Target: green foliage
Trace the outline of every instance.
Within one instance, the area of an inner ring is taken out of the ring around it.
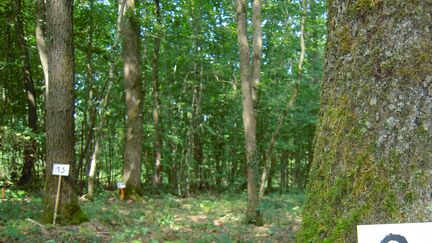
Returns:
[[[163,145],[162,152],[162,181],[171,192],[186,194],[186,180],[194,187],[236,191],[243,189],[243,182],[239,180],[245,158],[241,114],[237,41],[235,14],[231,1],[208,2],[184,1],[168,1],[163,4],[161,25],[156,24],[155,7],[153,1],[145,1],[137,5],[140,14],[143,66],[144,94],[144,125],[143,181],[150,185],[154,166],[153,152],[152,95],[151,81],[154,40],[156,35],[162,39],[159,60],[159,72],[161,107],[160,115]],[[74,4],[75,90],[76,94],[75,111],[76,147],[78,167],[77,181],[81,191],[86,182],[86,169],[94,143],[95,127],[100,120],[99,112],[106,115],[105,124],[101,131],[103,135],[100,148],[98,170],[101,184],[110,188],[117,177],[121,177],[125,134],[125,97],[121,81],[123,77],[122,67],[121,48],[115,46],[117,6],[114,1],[88,1],[76,0]],[[292,89],[290,84],[296,80],[299,45],[299,35],[301,8],[299,2],[269,1],[262,5],[263,27],[263,42],[262,81],[260,85],[260,104],[257,108],[259,118],[258,133],[259,156],[260,162],[273,130]],[[19,52],[12,19],[14,14],[11,4],[1,4],[0,28],[6,33],[0,37],[0,81],[0,100],[4,105],[0,118],[0,140],[9,142],[0,144],[0,177],[11,179],[11,175],[19,176],[23,161],[23,147],[28,140],[36,140],[38,149],[34,174],[41,182],[44,169],[44,120],[39,118],[40,133],[32,134],[26,127],[26,105]],[[301,175],[307,172],[308,154],[312,143],[319,102],[319,81],[321,77],[325,28],[324,2],[314,1],[310,3],[306,27],[306,56],[301,90],[295,107],[283,126],[274,154],[277,159],[276,167],[281,167],[282,152],[297,153],[302,165]],[[35,45],[35,8],[34,1],[25,0],[23,12],[26,37],[28,41],[33,79],[36,85],[39,117],[43,117],[45,110],[43,75]],[[106,110],[102,111],[102,100],[107,91],[111,60],[115,60],[113,76],[114,83]],[[198,95],[200,95],[199,112],[194,111]],[[197,153],[186,158],[185,151],[196,151]],[[202,160],[196,158],[199,149]],[[287,180],[288,187],[292,187],[292,181]],[[92,122],[93,112],[97,115]]]
[[[330,16],[330,38],[327,47],[326,69],[330,70],[323,85],[323,100],[322,113],[315,150],[315,162],[311,171],[311,178],[302,229],[297,237],[300,242],[350,242],[356,240],[355,226],[359,224],[409,222],[422,221],[431,214],[426,209],[431,200],[422,198],[421,194],[429,194],[430,188],[415,178],[425,161],[430,159],[431,151],[421,127],[430,118],[411,124],[410,119],[423,119],[411,112],[410,104],[423,100],[426,95],[424,88],[419,86],[421,80],[427,80],[428,71],[418,67],[420,53],[430,57],[430,48],[423,48],[420,43],[428,42],[429,37],[421,37],[412,43],[410,37],[412,33],[422,32],[425,21],[420,16],[427,16],[421,1],[392,1],[385,4],[381,1],[371,1],[365,0],[351,3],[344,12],[339,11],[339,5],[332,1]],[[393,26],[401,26],[408,23],[417,27],[409,28],[403,36],[392,31]],[[387,25],[377,25],[370,19],[381,19],[383,23],[392,23]],[[410,43],[389,48],[389,43]],[[390,108],[382,109],[383,103],[388,103]],[[389,10],[394,11],[390,16],[384,13]],[[383,53],[397,53],[397,55],[385,55]],[[360,23],[355,28],[353,23]],[[391,83],[395,85],[385,86]]]
[[[97,242],[157,242],[204,242],[215,241],[220,242],[243,241],[275,241],[292,239],[294,233],[290,227],[296,227],[300,219],[298,213],[304,200],[304,195],[298,194],[272,194],[264,199],[266,206],[264,213],[267,224],[258,228],[242,223],[245,205],[246,193],[233,193],[217,195],[206,194],[200,195],[195,198],[184,199],[168,195],[163,195],[158,198],[146,198],[140,202],[127,202],[114,198],[112,192],[102,192],[95,195],[95,200],[82,203],[82,209],[89,215],[90,221],[76,226],[47,226],[41,227],[26,219],[37,219],[42,209],[42,200],[37,196],[28,196],[27,202],[14,201],[10,200],[1,201],[0,213],[4,216],[0,220],[0,241],[19,241],[56,242],[60,241]]]
[[[142,1],[137,5],[140,15],[144,89],[144,134],[142,178],[145,184],[150,185],[154,167],[152,110],[151,65],[155,35],[162,39],[159,60],[159,74],[161,102],[162,159],[163,190],[189,197],[202,190],[231,192],[219,198],[203,199],[188,205],[194,213],[201,212],[214,216],[220,213],[220,205],[234,208],[235,213],[223,212],[226,221],[241,222],[244,203],[238,199],[239,193],[244,200],[246,180],[243,174],[245,163],[244,140],[241,113],[241,104],[235,12],[231,1],[166,1],[161,6],[162,18],[161,25],[156,24],[154,1]],[[117,1],[75,0],[74,5],[75,91],[75,132],[77,161],[76,178],[80,192],[85,193],[87,167],[93,147],[96,127],[101,118],[99,112],[106,115],[105,125],[101,130],[103,137],[98,158],[97,189],[110,188],[122,176],[125,133],[125,96],[122,82],[123,78],[121,48],[115,44],[117,9]],[[257,166],[262,166],[262,159],[279,116],[292,91],[292,85],[297,79],[300,40],[299,36],[301,8],[299,1],[263,1],[263,43],[262,80],[259,86],[260,104],[257,108],[259,120]],[[289,168],[299,165],[298,175],[303,178],[307,174],[319,105],[319,82],[321,78],[325,29],[324,1],[311,1],[306,26],[306,59],[303,67],[304,73],[298,98],[282,129],[274,150],[273,185],[300,192],[306,180],[295,180],[294,170],[287,170],[285,184],[281,185],[283,164]],[[33,174],[40,182],[44,178],[45,152],[44,121],[39,119],[40,133],[35,134],[26,128],[26,104],[21,70],[22,66],[14,29],[12,0],[0,4],[0,29],[4,31],[0,40],[0,72],[0,101],[3,105],[0,116],[0,181],[11,180],[18,176],[23,164],[23,148],[30,139],[37,142],[37,158]],[[44,118],[45,108],[43,76],[35,44],[35,1],[25,0],[23,13],[33,75],[37,91],[38,114]],[[143,197],[155,204],[148,205],[157,212],[152,216],[142,209],[134,220],[144,224],[147,216],[164,229],[186,227],[184,222],[178,222],[176,210],[187,202],[163,194],[162,189],[154,188],[155,194],[162,194],[165,211],[155,206],[159,199]],[[124,215],[124,205],[114,202],[105,210],[90,202],[85,205],[91,210],[85,210],[91,219],[100,217],[100,221],[112,228],[131,223]],[[209,233],[207,241],[242,240],[241,234],[235,236],[225,228],[218,235]],[[107,109],[102,111],[102,100],[107,91],[111,60],[114,60],[113,85]],[[127,232],[134,237],[128,237],[126,233],[118,233],[118,241],[130,241],[151,233],[133,229]],[[216,228],[213,222],[207,221],[195,226],[209,232]],[[112,196],[100,194],[94,201],[106,205]],[[268,212],[277,210],[265,200],[261,210]],[[8,188],[7,199],[24,197]],[[74,219],[78,223],[86,218],[79,212]],[[66,231],[58,234],[64,239],[70,236]],[[165,233],[148,226],[150,232]],[[89,239],[98,239],[87,231]],[[237,225],[234,229],[250,231]],[[276,230],[271,229],[272,235],[277,235]]]

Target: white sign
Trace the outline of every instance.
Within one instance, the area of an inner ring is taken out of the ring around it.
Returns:
[[[53,166],[53,170],[52,174],[55,175],[64,176],[68,176],[69,174],[69,169],[70,165],[68,164],[55,164],[55,162]]]
[[[117,183],[117,187],[118,189],[122,189],[126,188],[126,186],[125,182],[121,181],[120,181],[118,182]]]
[[[358,225],[357,227],[358,243],[413,243],[417,243],[432,242],[432,222],[428,222],[426,223],[409,223],[397,224],[363,225]]]

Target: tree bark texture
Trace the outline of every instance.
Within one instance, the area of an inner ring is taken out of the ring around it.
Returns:
[[[262,32],[261,9],[261,0],[253,0],[252,18],[253,26],[253,35],[252,58],[252,68],[251,72],[252,92],[252,97],[255,104],[257,105],[258,101],[258,88],[260,80],[261,69],[261,65],[262,45],[263,47],[262,40]]]
[[[58,211],[59,216],[57,221],[61,224],[78,224],[84,221],[88,220],[86,215],[82,212],[78,204],[75,181],[74,117],[74,74],[72,24],[72,0],[56,1],[47,1],[46,7],[47,19],[47,26],[49,41],[48,69],[49,73],[46,102],[46,147],[47,153],[45,185],[44,209],[42,219],[43,223],[51,223],[53,219],[54,207],[57,189],[58,176],[52,176],[52,168],[54,163],[69,164],[71,170],[69,176],[65,176],[62,181],[61,190],[60,203]]]
[[[154,0],[156,11],[155,11],[157,23],[156,24],[156,34],[154,42],[154,48],[152,60],[152,68],[153,90],[153,115],[154,137],[154,143],[155,165],[155,169],[153,179],[153,186],[159,186],[162,184],[161,173],[162,147],[161,124],[160,108],[161,104],[159,88],[159,56],[161,41],[161,30],[160,32],[161,25],[161,21],[160,4],[159,0]]]
[[[18,45],[20,49],[20,57],[23,75],[23,78],[26,95],[27,105],[27,114],[28,122],[27,126],[35,133],[37,132],[37,111],[36,94],[34,84],[32,77],[30,58],[27,43],[25,36],[24,30],[24,26],[22,14],[22,10],[23,8],[21,0],[16,0],[14,3],[14,8],[16,13],[15,20],[15,26],[17,35],[17,39]],[[22,168],[21,178],[20,176],[19,184],[24,185],[30,182],[32,176],[32,172],[33,168],[36,158],[36,142],[33,138],[25,145],[24,152],[24,164]]]
[[[35,28],[36,43],[38,51],[39,56],[43,70],[45,84],[46,88],[46,93],[48,89],[48,58],[46,42],[46,26],[45,22],[46,18],[46,10],[45,1],[43,0],[36,0],[36,30]]]
[[[247,35],[247,17],[246,4],[245,0],[236,0],[237,20],[237,26],[238,40],[240,52],[241,91],[242,95],[242,101],[243,113],[242,111],[245,140],[246,155],[247,171],[247,184],[248,198],[246,216],[246,223],[251,224],[262,224],[262,220],[261,213],[258,209],[259,201],[258,193],[259,175],[259,160],[257,152],[256,131],[256,114],[254,108],[251,71],[249,45]]]
[[[308,200],[305,206],[303,224],[297,240],[301,242],[356,242],[356,224],[412,222],[432,221],[431,204],[432,178],[430,173],[432,168],[432,43],[431,21],[432,1],[402,0],[386,1],[382,0],[366,1],[333,0],[329,2],[328,36],[322,93],[321,114],[308,187]]]
[[[123,43],[124,77],[125,94],[127,110],[126,137],[124,156],[124,160],[123,179],[126,184],[125,197],[134,199],[143,195],[141,183],[141,159],[143,134],[142,109],[143,105],[142,88],[140,77],[140,52],[139,37],[140,39],[138,20],[135,13],[135,5],[134,0],[126,0],[123,15],[122,31]]]

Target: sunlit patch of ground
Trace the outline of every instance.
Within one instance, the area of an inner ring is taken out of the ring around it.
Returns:
[[[38,222],[42,208],[42,201],[37,197],[30,197],[26,200],[5,200],[0,203],[0,242],[22,242],[26,241],[39,242],[59,242],[63,241],[90,242],[163,242],[167,241],[184,242],[231,242],[235,241],[246,242],[294,242],[294,236],[301,222],[300,213],[304,197],[300,195],[285,195],[273,194],[263,199],[261,207],[264,211],[265,225],[258,227],[243,224],[243,219],[246,208],[246,194],[224,194],[217,196],[207,194],[187,199],[182,199],[169,195],[158,197],[149,196],[138,202],[130,202],[120,201],[115,193],[105,192],[98,195],[95,201],[83,201],[81,205],[91,220],[78,226],[42,226]]]

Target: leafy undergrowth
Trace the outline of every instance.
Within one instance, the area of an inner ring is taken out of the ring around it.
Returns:
[[[36,242],[234,242],[293,242],[293,237],[300,223],[300,210],[304,200],[303,195],[293,194],[273,194],[265,198],[262,202],[266,224],[261,227],[243,224],[243,217],[246,206],[246,193],[214,195],[205,194],[190,198],[179,198],[169,195],[146,197],[141,202],[120,201],[114,192],[103,192],[98,195],[94,201],[82,201],[81,205],[91,220],[78,226],[57,226],[47,225],[43,226],[38,223],[42,209],[42,201],[39,195],[28,195],[24,194],[0,200],[0,242],[21,242],[25,241]]]

